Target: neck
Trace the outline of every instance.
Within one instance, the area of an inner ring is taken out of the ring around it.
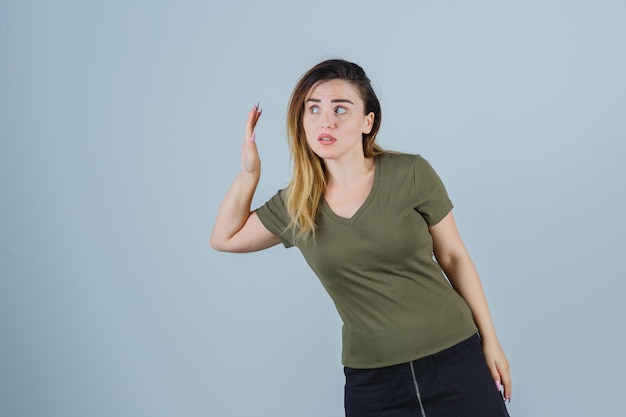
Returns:
[[[324,160],[324,162],[328,185],[337,184],[348,184],[361,179],[365,176],[371,174],[374,168],[374,158],[366,158],[362,156],[349,161],[329,160]]]

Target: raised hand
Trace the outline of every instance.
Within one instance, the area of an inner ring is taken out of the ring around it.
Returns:
[[[260,177],[260,161],[255,141],[254,128],[262,113],[257,103],[249,112],[242,149],[242,170],[237,176],[230,187],[220,205],[210,240],[211,246],[216,250],[232,252],[249,252],[261,250],[280,243],[280,240],[263,225],[256,214],[249,209]]]
[[[262,110],[257,103],[250,111],[247,120],[244,139],[242,147],[242,167],[245,172],[256,175],[260,174],[260,160],[256,146],[254,129],[262,113]]]

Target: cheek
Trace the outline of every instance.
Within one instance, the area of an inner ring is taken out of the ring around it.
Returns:
[[[308,142],[310,137],[314,136],[315,128],[311,120],[307,118],[303,118],[303,128]]]
[[[308,134],[305,130],[305,139],[308,146],[310,148],[314,145],[314,141],[312,139],[312,135]]]

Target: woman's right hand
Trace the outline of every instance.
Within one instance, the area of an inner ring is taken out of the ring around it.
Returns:
[[[242,167],[245,172],[252,174],[259,175],[260,173],[260,160],[255,140],[255,134],[254,129],[262,113],[258,103],[250,110],[248,117],[245,130],[245,134],[242,149]]]
[[[250,210],[252,199],[260,177],[260,161],[255,141],[254,129],[262,113],[257,103],[249,112],[242,149],[242,170],[237,176],[230,187],[220,205],[210,240],[211,245],[215,250],[230,252],[249,252],[261,250],[280,243],[280,239],[270,232],[261,222],[256,213]]]

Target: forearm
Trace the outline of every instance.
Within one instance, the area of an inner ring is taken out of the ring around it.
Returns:
[[[477,271],[468,253],[449,260],[442,267],[453,287],[464,299],[471,309],[473,316],[483,340],[491,340],[498,341],[494,324],[489,309],[486,297]]]
[[[250,173],[243,170],[235,179],[227,192],[220,205],[210,239],[210,243],[213,248],[218,249],[225,247],[230,239],[242,228],[249,216],[253,196],[259,181],[260,173]]]
[[[435,257],[450,281],[455,290],[461,295],[470,307],[475,322],[480,332],[483,343],[483,350],[486,362],[495,381],[504,386],[504,397],[510,400],[511,393],[511,379],[508,362],[498,339],[482,285],[477,271],[459,235],[452,212],[437,224],[429,229],[433,238],[433,245]]]

